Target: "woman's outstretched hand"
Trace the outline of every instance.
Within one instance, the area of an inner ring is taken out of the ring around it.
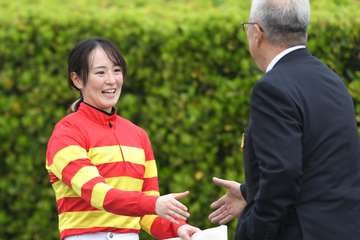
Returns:
[[[188,208],[178,200],[183,198],[189,194],[189,190],[184,192],[178,193],[172,193],[165,195],[159,197],[156,202],[155,210],[156,214],[170,221],[171,222],[178,224],[178,220],[182,220],[186,221],[189,216],[190,218],[190,213],[188,212]]]

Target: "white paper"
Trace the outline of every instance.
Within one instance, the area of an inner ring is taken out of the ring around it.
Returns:
[[[222,225],[220,226],[203,230],[194,234],[191,238],[191,240],[226,240],[228,239],[227,232],[227,227],[226,225]],[[181,238],[168,238],[170,239],[165,239],[168,240],[181,240]]]

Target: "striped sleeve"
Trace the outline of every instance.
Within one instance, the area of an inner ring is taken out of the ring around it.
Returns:
[[[140,222],[142,229],[157,239],[162,239],[176,237],[177,235],[177,229],[182,225],[186,224],[186,222],[179,220],[180,224],[174,224],[167,220],[156,215],[146,215],[142,217]],[[157,170],[155,158],[152,150],[151,143],[145,131],[144,136],[144,142],[143,140],[146,161],[145,162],[145,169],[144,178],[143,191],[146,195],[153,196],[159,196],[159,190]]]
[[[147,134],[144,130],[143,132],[143,142],[142,140],[145,157],[145,165],[144,176],[143,191],[145,194],[150,195],[159,196],[158,176],[157,172],[157,168],[155,159],[151,144],[151,143]]]
[[[73,190],[79,196],[87,202],[90,206],[115,214],[133,216],[141,216],[155,213],[155,204],[157,196],[151,195],[147,195],[141,192],[131,191],[122,191],[111,186],[106,183],[104,178],[100,174],[96,166],[92,164],[87,154],[86,145],[86,140],[82,135],[80,130],[70,124],[65,124],[61,123],[56,126],[52,135],[48,143],[47,152],[47,169],[61,181]]]

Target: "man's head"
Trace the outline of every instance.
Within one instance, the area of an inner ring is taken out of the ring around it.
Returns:
[[[310,7],[309,0],[253,0],[250,13],[248,28],[247,33],[249,44],[250,52],[258,66],[263,70],[266,60],[264,54],[267,54],[273,50],[285,49],[297,45],[305,45],[307,41],[307,29],[310,19]]]

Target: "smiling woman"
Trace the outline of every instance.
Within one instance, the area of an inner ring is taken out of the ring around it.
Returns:
[[[70,52],[68,63],[69,83],[80,92],[81,97],[72,106],[72,112],[57,123],[48,142],[46,167],[50,177],[50,181],[55,192],[59,216],[59,227],[61,238],[66,240],[79,239],[109,239],[138,240],[141,228],[157,238],[165,238],[177,236],[187,239],[199,229],[185,223],[189,215],[187,207],[177,200],[189,194],[188,192],[174,193],[159,197],[159,191],[156,164],[150,141],[145,131],[128,120],[121,117],[115,113],[115,106],[119,99],[124,79],[126,75],[126,62],[114,44],[104,39],[96,38],[81,42]]]
[[[92,52],[90,56],[91,61],[90,64],[89,74],[89,78],[87,83],[83,82],[79,76],[76,72],[71,72],[70,77],[73,84],[81,91],[84,102],[86,102],[91,105],[106,112],[110,113],[112,109],[115,105],[120,97],[121,89],[123,82],[123,76],[122,69],[120,66],[121,63],[114,62],[110,60],[103,48],[97,46]]]
[[[115,45],[103,39],[93,39],[80,42],[79,47],[72,50],[69,56],[68,74],[70,85],[79,90],[81,94],[81,100],[99,109],[110,113],[120,97],[123,80],[126,76],[126,63],[120,52]],[[78,107],[76,106],[73,111]],[[81,101],[77,101],[78,104]]]

